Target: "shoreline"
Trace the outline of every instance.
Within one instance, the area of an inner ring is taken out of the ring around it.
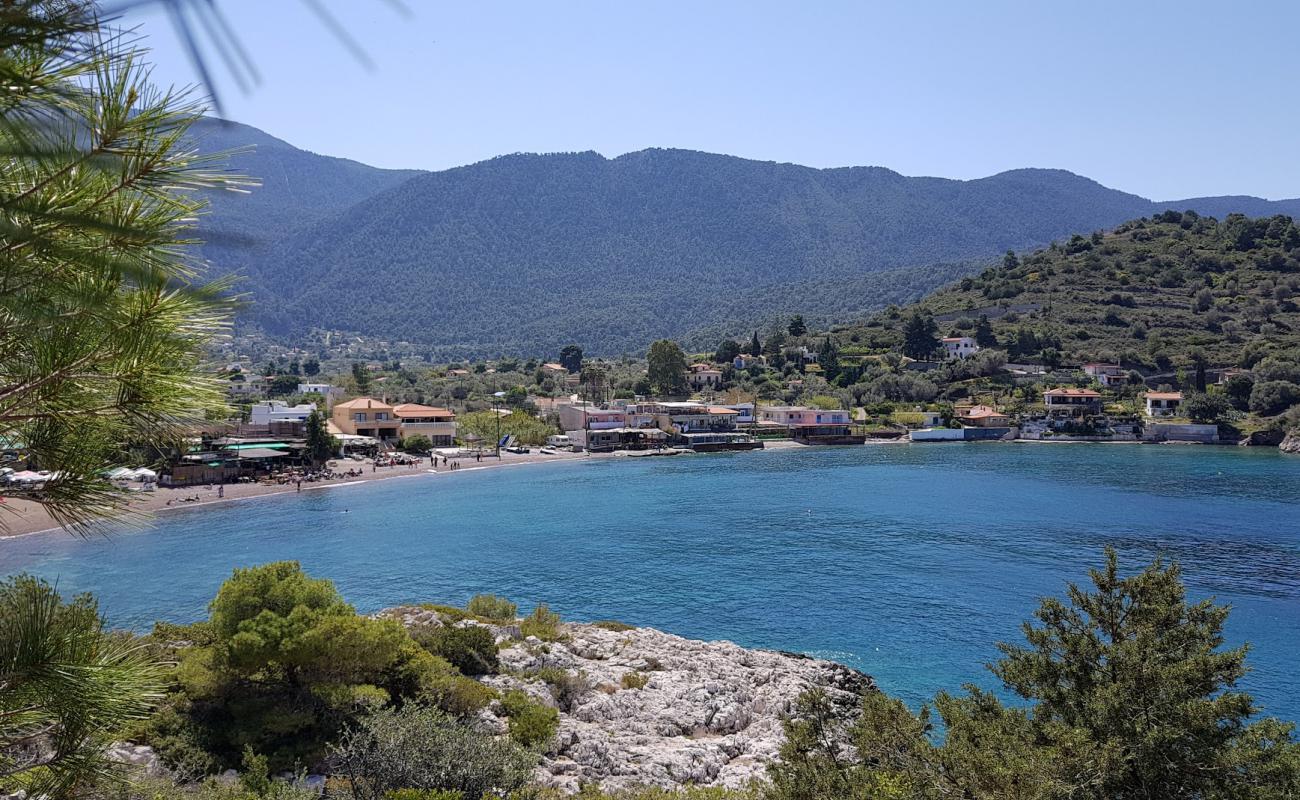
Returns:
[[[152,493],[136,492],[128,502],[128,513],[121,519],[107,524],[129,528],[169,512],[208,507],[266,497],[299,493],[297,484],[255,484],[225,484],[224,496],[219,497],[216,485],[181,487],[157,487]],[[616,459],[627,456],[626,451],[610,453],[502,454],[499,460],[493,456],[455,470],[444,468],[434,470],[426,463],[405,467],[388,467],[362,475],[302,484],[302,492],[360,485],[379,481],[480,471],[525,465],[585,462],[595,459]],[[66,530],[53,521],[43,507],[31,501],[9,499],[0,509],[0,521],[5,525],[0,531],[0,542],[35,535]],[[1011,444],[1052,445],[1107,444],[1118,445],[1169,444],[1190,444],[1194,443],[1125,441],[1114,442],[1031,440],[1016,439]],[[884,445],[912,445],[990,444],[994,442],[911,442],[906,439],[867,441],[863,446]],[[766,441],[763,450],[744,452],[759,452],[817,448],[789,440]],[[183,497],[199,497],[197,501],[183,502]],[[371,466],[371,462],[351,462],[363,466]],[[717,453],[701,453],[695,455],[708,456]]]
[[[275,496],[300,493],[296,483],[278,484],[225,484],[224,496],[218,496],[217,485],[178,487],[158,487],[152,492],[134,492],[128,503],[129,514],[109,525],[130,527],[169,512],[188,510]],[[616,459],[622,457],[617,453],[503,454],[500,458],[488,457],[481,462],[467,461],[467,465],[455,470],[445,467],[434,470],[426,463],[404,467],[387,467],[362,475],[302,484],[301,492],[339,488],[395,479],[447,475],[529,465],[583,462],[593,459]],[[40,505],[31,501],[9,499],[0,510],[0,520],[5,526],[0,532],[0,542],[40,534],[64,531]],[[790,441],[767,442],[762,451],[807,447]],[[199,497],[196,501],[184,502],[184,497]],[[354,462],[370,467],[371,462]]]

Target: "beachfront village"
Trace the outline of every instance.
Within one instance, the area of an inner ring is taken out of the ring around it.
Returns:
[[[265,368],[254,370],[251,359],[225,362],[220,371],[237,418],[210,421],[194,431],[188,447],[144,468],[163,485],[190,486],[245,481],[314,480],[327,448],[332,468],[347,476],[392,465],[421,463],[435,468],[531,453],[533,458],[579,453],[653,456],[763,448],[779,442],[792,446],[859,445],[870,442],[1020,441],[1278,444],[1269,430],[1245,431],[1240,427],[1255,378],[1248,369],[1200,364],[1161,379],[1187,387],[1185,391],[1164,383],[1152,386],[1141,373],[1114,363],[1091,362],[1075,365],[1009,362],[1005,350],[983,346],[973,335],[938,336],[927,359],[889,353],[855,362],[824,336],[819,342],[796,317],[785,330],[743,343],[726,340],[712,353],[687,354],[671,340],[656,341],[644,359],[588,359],[577,346],[566,347],[553,362],[508,358],[432,366],[377,360],[320,360],[305,351],[289,349],[263,356]],[[868,394],[843,379],[851,371],[875,375]],[[329,445],[312,444],[313,433]]]

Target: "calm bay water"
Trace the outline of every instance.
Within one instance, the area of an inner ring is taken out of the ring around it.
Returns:
[[[65,594],[91,590],[114,625],[145,629],[156,619],[195,621],[233,567],[296,558],[313,574],[330,578],[362,612],[413,600],[461,603],[478,591],[505,594],[525,608],[544,600],[571,619],[613,618],[701,638],[727,638],[744,645],[802,651],[839,660],[872,673],[886,690],[917,706],[939,689],[993,682],[982,665],[996,657],[995,641],[1019,639],[1019,626],[1045,594],[1061,595],[1066,580],[1084,581],[1107,543],[1115,546],[1131,572],[1158,553],[1180,560],[1193,598],[1211,595],[1233,606],[1228,644],[1252,643],[1247,686],[1270,714],[1300,720],[1300,459],[1269,450],[1237,448],[970,444],[809,449],[651,459],[607,459],[418,477],[266,498],[164,515],[146,530],[86,541],[51,533],[0,541],[0,573],[26,571],[56,580]]]

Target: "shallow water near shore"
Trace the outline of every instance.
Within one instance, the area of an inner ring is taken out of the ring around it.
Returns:
[[[983,665],[997,657],[996,641],[1016,641],[1039,596],[1062,594],[1067,580],[1083,581],[1109,543],[1132,572],[1158,553],[1180,560],[1193,599],[1212,595],[1233,606],[1227,644],[1252,643],[1246,687],[1269,714],[1300,721],[1300,460],[1271,449],[1158,446],[957,444],[876,446],[634,459],[610,458],[514,469],[467,471],[269,497],[167,514],[142,530],[83,541],[57,531],[0,541],[0,572],[30,572],[54,580],[65,594],[93,591],[113,625],[146,630],[154,620],[191,621],[205,616],[205,605],[234,567],[295,558],[312,574],[330,578],[360,611],[417,601],[463,602],[478,591],[505,594],[525,609],[542,600],[570,619],[617,619],[689,636],[808,653],[844,662],[874,675],[883,689],[917,706],[939,690],[970,682],[995,685]]]

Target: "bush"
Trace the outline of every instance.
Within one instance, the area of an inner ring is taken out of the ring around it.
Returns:
[[[591,690],[591,682],[586,673],[582,671],[572,672],[556,667],[544,667],[537,671],[536,676],[547,684],[553,697],[562,710],[568,712],[575,708],[579,700]]]
[[[533,636],[543,641],[558,641],[562,638],[559,629],[561,619],[559,614],[550,611],[546,604],[538,604],[530,615],[521,622],[520,628],[524,637]]]
[[[458,791],[437,789],[433,790],[423,789],[403,788],[387,791],[384,795],[384,800],[461,800],[463,794]]]
[[[634,670],[623,675],[621,682],[624,689],[642,689],[648,684],[650,677]]]
[[[491,688],[471,678],[454,674],[437,675],[428,680],[420,696],[426,703],[454,716],[464,718],[471,717],[484,708],[494,699],[495,693]]]
[[[409,703],[400,710],[385,709],[369,715],[350,727],[332,751],[330,760],[333,771],[348,779],[353,797],[359,800],[382,800],[390,792],[403,789],[451,791],[464,800],[478,800],[486,796],[498,796],[522,788],[530,779],[536,756],[515,743],[494,738],[433,708]]]
[[[1252,412],[1268,415],[1279,414],[1300,402],[1300,385],[1286,381],[1261,381],[1254,384],[1250,396],[1249,407]]]
[[[524,747],[537,747],[549,743],[558,729],[559,721],[558,711],[534,699],[521,690],[510,690],[501,700],[502,711],[508,716],[508,728],[511,739]]]
[[[489,594],[480,594],[472,597],[467,605],[467,611],[473,615],[494,622],[512,622],[517,618],[518,612],[517,605],[504,598]]]
[[[433,447],[432,442],[428,437],[422,434],[417,434],[412,436],[402,438],[400,441],[400,449],[406,452],[418,454],[427,455]]]
[[[430,653],[445,659],[465,675],[471,676],[495,673],[499,666],[495,638],[490,630],[478,625],[471,624],[463,626],[441,626],[422,628],[414,633],[415,640]]]
[[[622,632],[634,630],[636,626],[614,620],[601,620],[590,623],[594,626],[606,630],[617,632]]]
[[[1224,396],[1193,392],[1186,395],[1181,405],[1181,412],[1196,423],[1210,424],[1217,423],[1230,409],[1230,404]]]

